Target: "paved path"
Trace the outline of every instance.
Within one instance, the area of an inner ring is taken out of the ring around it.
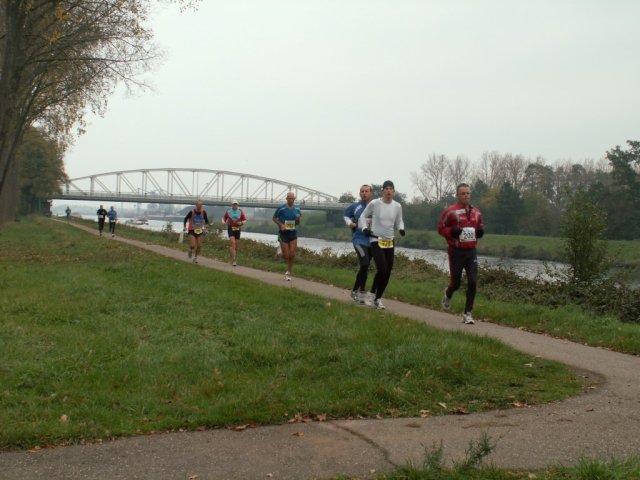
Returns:
[[[458,416],[372,420],[344,420],[316,423],[261,427],[240,432],[220,430],[160,434],[122,439],[102,444],[46,449],[35,452],[9,452],[0,454],[0,479],[7,479],[232,479],[297,479],[330,478],[343,475],[371,478],[409,460],[420,465],[425,448],[442,442],[447,460],[463,459],[469,441],[477,441],[484,431],[499,443],[488,459],[498,466],[515,469],[535,469],[558,463],[571,464],[580,458],[619,459],[640,454],[640,357],[621,354],[483,322],[470,326],[461,325],[459,317],[386,299],[388,311],[447,330],[460,330],[497,338],[519,350],[565,363],[599,384],[586,394],[560,402],[536,407]],[[214,268],[287,288],[294,288],[346,302],[351,302],[348,291],[296,278],[291,282],[283,282],[283,275],[234,266],[202,257],[198,268]],[[185,253],[158,246],[116,237],[121,241],[182,261],[187,261]]]

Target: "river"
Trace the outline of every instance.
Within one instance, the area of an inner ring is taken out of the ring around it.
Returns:
[[[537,260],[524,259],[502,258],[487,256],[477,256],[480,264],[508,269],[525,278],[533,278],[552,279],[549,273],[560,273],[566,269],[566,265],[555,262],[544,262]],[[395,250],[411,259],[421,258],[444,272],[448,272],[448,260],[446,251],[442,250],[405,248],[399,245]],[[316,252],[328,250],[337,255],[347,254],[353,252],[353,248],[351,242],[331,241],[313,238],[300,237],[297,244],[301,247]],[[249,232],[243,232],[241,237],[276,246],[276,234],[269,234]],[[148,225],[131,225],[150,230],[161,231],[168,222],[159,220],[148,220]],[[120,218],[118,222],[131,224],[132,219]],[[177,230],[181,226],[181,222],[173,222],[173,228]],[[83,215],[83,218],[94,220],[95,216]],[[403,242],[400,237],[398,243]]]

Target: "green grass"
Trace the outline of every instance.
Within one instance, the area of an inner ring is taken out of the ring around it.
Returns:
[[[474,317],[496,323],[546,334],[594,346],[607,348],[626,353],[640,354],[640,323],[625,323],[612,315],[591,313],[576,305],[559,302],[553,303],[542,298],[534,299],[544,289],[547,295],[554,296],[554,285],[541,286],[500,273],[480,271],[479,286],[474,309]],[[439,310],[443,290],[448,283],[448,276],[423,261],[412,261],[398,254],[390,282],[384,296],[417,305]],[[338,286],[347,289],[353,286],[357,261],[354,253],[344,256],[336,256],[328,252],[318,254],[299,248],[294,275]],[[274,248],[242,238],[239,259],[241,264],[271,271],[284,271],[283,263],[274,256]],[[120,228],[121,234],[141,240],[162,244],[169,247],[186,250],[186,245],[176,244],[177,234],[164,235],[130,227]],[[204,255],[228,261],[228,241],[210,234],[206,237]],[[464,287],[453,297],[452,312],[461,312],[464,305]],[[375,271],[373,264],[367,285],[371,284]],[[511,301],[504,301],[500,297],[515,298]],[[96,223],[86,221],[87,226]],[[490,286],[485,284],[491,278]]]
[[[0,339],[3,361],[0,368],[0,449],[71,443],[164,430],[227,427],[235,425],[281,423],[296,415],[312,418],[321,415],[331,418],[417,415],[426,410],[435,415],[509,408],[515,403],[540,404],[578,393],[581,387],[573,374],[561,365],[519,353],[496,341],[460,333],[447,333],[391,315],[273,286],[176,261],[44,219],[31,219],[27,222],[8,225],[0,233]]]

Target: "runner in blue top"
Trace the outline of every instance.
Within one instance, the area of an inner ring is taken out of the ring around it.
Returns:
[[[115,235],[115,230],[117,218],[118,218],[117,213],[113,206],[111,206],[109,212],[108,210],[107,216],[109,220],[109,231],[111,234],[112,239]]]
[[[365,184],[360,187],[359,195],[361,200],[353,202],[344,212],[344,220],[347,227],[351,228],[352,232],[352,241],[360,266],[351,292],[351,296],[356,303],[364,304],[366,297],[365,289],[371,257],[370,237],[364,234],[358,226],[358,221],[362,213],[373,197],[372,186]]]
[[[287,262],[287,270],[285,274],[285,280],[290,282],[297,246],[297,226],[300,222],[301,214],[300,208],[294,204],[296,196],[293,192],[288,192],[286,198],[286,203],[277,208],[272,219],[279,227],[279,234],[278,238],[282,252],[282,256]]]

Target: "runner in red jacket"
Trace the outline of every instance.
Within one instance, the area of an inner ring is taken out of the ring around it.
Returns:
[[[442,305],[445,310],[449,310],[452,294],[461,287],[462,270],[465,270],[468,282],[463,320],[464,324],[473,324],[472,312],[477,286],[477,261],[476,248],[477,242],[484,234],[484,226],[480,210],[470,204],[471,194],[470,186],[465,183],[461,183],[456,190],[457,203],[446,208],[441,215],[438,225],[438,233],[447,239],[450,276],[449,286],[445,289],[442,301]]]

